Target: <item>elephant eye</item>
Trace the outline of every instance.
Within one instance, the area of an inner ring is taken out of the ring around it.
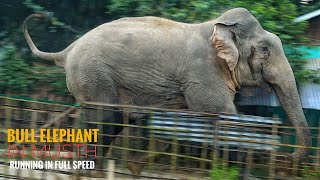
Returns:
[[[264,51],[268,51],[268,47],[267,46],[263,46],[262,49]]]
[[[262,46],[260,49],[260,54],[262,55],[263,59],[267,59],[270,55],[270,52],[268,46]]]

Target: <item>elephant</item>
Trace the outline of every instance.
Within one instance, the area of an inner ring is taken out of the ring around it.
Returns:
[[[43,18],[43,15],[37,14],[30,15],[24,22],[23,27],[24,36],[32,52],[40,58],[54,62],[65,69],[68,89],[79,103],[90,101],[104,103],[120,104],[177,109],[185,109],[215,113],[222,112],[236,114],[237,110],[234,101],[235,93],[242,87],[271,87],[275,92],[288,117],[296,129],[299,147],[292,155],[293,158],[301,159],[309,154],[308,146],[311,144],[310,131],[303,112],[293,72],[285,55],[280,38],[274,34],[264,30],[256,18],[246,8],[235,8],[227,11],[217,18],[206,22],[190,24],[178,22],[162,18],[149,16],[145,17],[127,17],[103,24],[86,33],[62,51],[51,53],[38,50],[27,31],[27,23],[30,18]],[[104,113],[104,122],[119,122],[121,116],[115,112]],[[109,126],[103,130],[114,135],[119,133],[122,129]],[[103,139],[103,144],[108,145],[114,140],[111,136]]]

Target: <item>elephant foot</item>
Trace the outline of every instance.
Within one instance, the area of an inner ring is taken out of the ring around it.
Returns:
[[[145,165],[141,163],[131,162],[127,162],[127,167],[132,174],[136,176],[140,176],[143,170],[144,166]]]

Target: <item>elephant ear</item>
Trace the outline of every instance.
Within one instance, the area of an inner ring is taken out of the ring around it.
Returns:
[[[239,57],[239,53],[237,48],[235,44],[237,42],[235,42],[237,38],[234,32],[231,31],[231,27],[229,26],[233,26],[237,24],[238,23],[216,23],[214,27],[213,37],[212,40],[213,46],[217,49],[217,53],[218,57],[222,59],[227,65],[230,71],[232,72],[236,66],[238,62]]]

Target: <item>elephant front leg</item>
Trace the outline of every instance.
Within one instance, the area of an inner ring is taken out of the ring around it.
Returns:
[[[212,84],[205,83],[207,84],[197,84],[191,85],[187,87],[184,93],[188,107],[188,109],[195,111],[203,112],[218,113],[223,113],[221,112],[235,114],[237,113],[237,111],[233,101],[233,95],[229,90],[227,86],[223,86],[221,85],[216,87],[211,83]]]

